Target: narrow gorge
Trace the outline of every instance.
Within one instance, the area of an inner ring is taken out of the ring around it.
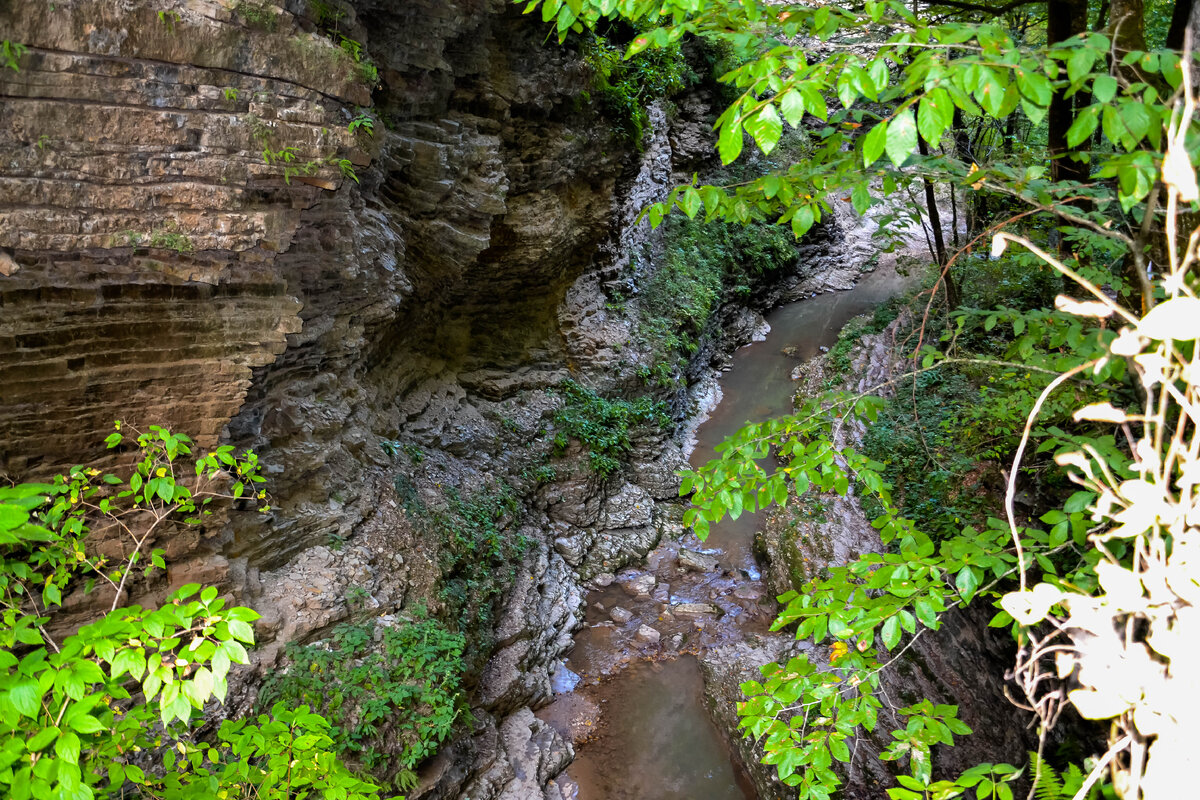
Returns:
[[[775,624],[782,596],[888,545],[869,491],[828,488],[776,509],[719,521],[702,542],[684,521],[681,474],[720,456],[724,438],[833,389],[888,397],[917,382],[901,383],[926,325],[952,324],[920,305],[938,292],[936,264],[977,222],[969,184],[870,184],[884,199],[864,209],[848,189],[802,236],[747,207],[743,226],[676,212],[659,225],[642,213],[682,184],[748,186],[796,162],[817,161],[832,126],[811,116],[764,151],[723,166],[714,125],[738,93],[717,78],[737,65],[732,52],[692,38],[626,68],[619,57],[640,30],[618,24],[557,43],[553,25],[505,0],[0,0],[0,37],[13,63],[0,70],[0,471],[5,486],[47,481],[75,465],[123,474],[141,458],[131,439],[155,426],[192,437],[194,454],[255,452],[262,485],[223,464],[237,494],[194,525],[157,519],[115,592],[122,605],[179,606],[178,589],[199,584],[257,612],[247,666],[233,666],[224,703],[199,701],[195,742],[212,742],[219,723],[304,704],[333,722],[329,742],[355,773],[408,800],[740,800],[801,797],[759,739],[743,736],[738,713],[762,665],[802,658],[834,672],[847,644]],[[955,611],[947,600],[941,624],[883,649],[897,666],[879,678],[890,707],[950,703],[976,735],[935,750],[934,769],[956,775],[982,762],[1021,762],[1040,745],[1004,681],[1017,647],[978,607]],[[909,767],[884,731],[854,736],[836,798],[880,798]],[[49,631],[74,632],[119,604],[80,579],[64,585]],[[95,525],[78,561],[128,558],[122,524]],[[957,472],[962,497],[1008,480],[999,468]],[[870,447],[866,425],[851,418],[831,435],[836,447]],[[883,307],[890,313],[838,340],[845,323]],[[1029,488],[1018,511],[1035,525],[1043,497]],[[122,790],[98,772],[85,796]],[[1083,728],[1048,738],[1055,747],[1095,735]],[[837,49],[812,38],[813,57]],[[122,751],[119,763],[156,769]],[[923,289],[925,300],[887,304]]]

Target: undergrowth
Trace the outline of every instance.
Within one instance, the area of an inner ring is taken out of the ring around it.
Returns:
[[[592,71],[592,91],[583,99],[590,99],[593,94],[603,114],[610,119],[623,139],[640,148],[648,119],[647,106],[655,100],[674,96],[697,81],[698,77],[691,69],[678,45],[667,48],[646,50],[627,60],[623,60],[624,48],[597,34],[589,33],[584,36],[581,46],[581,55]]]
[[[430,531],[437,539],[441,578],[439,599],[444,603],[447,616],[469,643],[468,672],[476,673],[490,652],[490,638],[501,600],[516,579],[518,568],[530,543],[518,531],[521,509],[516,493],[506,483],[464,498],[456,489],[447,489],[448,506],[444,509],[429,510],[426,519]]]
[[[645,396],[633,400],[605,398],[571,380],[567,380],[556,389],[567,402],[555,415],[554,421],[558,429],[554,439],[556,454],[561,455],[573,438],[587,447],[590,467],[601,476],[606,477],[619,470],[624,456],[631,448],[630,431],[638,426],[654,424],[664,428],[671,423],[665,405]]]
[[[885,465],[881,476],[890,484],[904,514],[920,529],[942,537],[956,535],[966,525],[986,528],[989,518],[1002,514],[994,498],[1003,494],[1007,464],[1019,442],[1029,412],[1053,373],[1001,365],[1017,361],[1053,367],[1063,345],[1079,346],[1082,328],[1076,323],[1065,324],[1048,314],[1039,321],[1026,310],[1051,305],[1062,283],[1029,261],[968,256],[972,280],[963,286],[963,305],[950,316],[936,309],[924,320],[924,343],[941,342],[950,355],[969,360],[898,380],[876,421],[868,427],[861,448],[864,455]],[[903,306],[911,304],[915,320],[895,335],[899,347],[914,348],[928,296],[897,298],[846,325],[827,357],[827,387],[838,384],[851,369],[851,354],[863,335],[882,331],[894,320]],[[1051,440],[1079,427],[1071,420],[1071,410],[1086,404],[1110,399],[1109,390],[1082,380],[1064,386],[1047,400],[1032,431],[1034,442]],[[1048,458],[1036,452],[1027,458],[1017,500],[1026,515],[1036,517],[1049,499],[1065,488]],[[876,501],[864,496],[864,507],[870,518],[880,512]],[[903,371],[910,371],[916,363],[910,361]]]
[[[307,705],[336,722],[329,732],[337,749],[372,772],[382,768],[401,792],[414,788],[416,781],[414,769],[445,741],[457,720],[467,714],[462,686],[464,637],[447,629],[441,621],[429,617],[422,606],[399,627],[378,626],[375,622],[337,625],[328,641],[306,645],[289,643],[286,650],[290,668],[268,674],[257,702],[262,709],[282,700],[290,706]]]
[[[640,376],[648,383],[668,388],[679,385],[688,358],[697,351],[711,316],[725,299],[751,297],[755,278],[795,262],[797,255],[793,235],[782,227],[756,222],[745,226],[670,217],[664,225],[664,257],[640,288],[640,315],[637,334],[650,350],[649,364],[643,365]]]

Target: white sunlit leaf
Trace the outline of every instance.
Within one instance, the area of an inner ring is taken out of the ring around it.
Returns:
[[[1079,301],[1064,295],[1058,295],[1055,299],[1055,307],[1060,311],[1078,316],[1104,318],[1112,315],[1115,311],[1110,305],[1097,301]]]
[[[1077,410],[1073,416],[1076,421],[1087,420],[1102,422],[1121,423],[1127,421],[1128,417],[1125,412],[1112,406],[1109,402],[1091,404]]]
[[[1200,299],[1185,297],[1177,297],[1168,300],[1152,309],[1139,323],[1138,332],[1148,338],[1158,340],[1171,340],[1188,341],[1200,338]]]

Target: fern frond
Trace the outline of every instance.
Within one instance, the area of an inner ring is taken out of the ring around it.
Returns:
[[[1038,800],[1060,800],[1073,797],[1074,791],[1070,794],[1065,794],[1063,782],[1058,773],[1035,752],[1029,753],[1034,786],[1034,797]]]

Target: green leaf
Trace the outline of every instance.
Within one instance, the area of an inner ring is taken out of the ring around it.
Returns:
[[[869,209],[871,205],[871,198],[869,188],[867,182],[859,182],[855,186],[851,196],[851,200],[855,211],[861,215],[866,213]]]
[[[1133,146],[1126,148],[1132,150],[1136,143],[1141,141],[1149,131],[1152,123],[1152,116],[1146,105],[1140,102],[1133,101],[1120,104],[1120,117],[1125,127],[1133,138]]]
[[[1108,103],[1113,99],[1119,86],[1118,81],[1109,74],[1098,75],[1094,80],[1092,92],[1095,99],[1101,103]]]
[[[694,219],[701,208],[702,202],[698,191],[692,187],[688,187],[683,193],[680,199],[680,205],[689,219]]]
[[[890,650],[895,648],[901,637],[900,619],[894,615],[886,620],[883,624],[881,634],[884,645]]]
[[[917,598],[914,602],[914,610],[919,620],[927,627],[931,629],[936,629],[938,625],[937,613],[933,604],[930,598],[922,596]]]
[[[778,98],[783,117],[794,128],[798,128],[802,121],[805,111],[803,96],[799,91],[793,89],[785,92]]]
[[[1043,74],[1027,69],[1021,69],[1016,72],[1016,83],[1021,94],[1031,103],[1038,107],[1044,108],[1050,104],[1053,94],[1053,90],[1049,80]]]
[[[117,679],[127,671],[133,679],[140,681],[146,667],[146,659],[144,655],[139,649],[127,648],[117,653],[111,663],[110,673],[112,678]]]
[[[80,756],[81,746],[79,736],[73,732],[69,731],[59,736],[55,744],[55,751],[58,756],[69,763],[73,764],[77,764]]]
[[[886,151],[889,159],[899,168],[917,147],[917,128],[911,109],[905,109],[893,118],[887,128]]]
[[[979,577],[971,566],[965,566],[957,573],[955,584],[957,589],[964,599],[969,602],[973,597],[980,583]]]
[[[96,733],[105,730],[105,726],[98,720],[94,717],[88,714],[77,714],[69,719],[69,726],[74,730],[80,733],[87,734]]]
[[[44,693],[37,681],[31,678],[22,678],[15,682],[9,689],[6,696],[7,703],[20,714],[26,717],[35,718],[41,707],[40,702]]]
[[[1068,146],[1074,148],[1090,137],[1098,125],[1100,112],[1105,106],[1101,104],[1092,104],[1078,113],[1074,121],[1068,130],[1066,136]]]
[[[726,123],[721,130],[718,142],[718,151],[722,164],[726,165],[737,159],[743,149],[743,140],[741,124],[735,120]]]
[[[1067,61],[1068,78],[1073,84],[1078,82],[1089,74],[1095,59],[1095,52],[1088,47],[1079,47],[1073,51]]]
[[[30,515],[28,511],[16,505],[8,503],[4,503],[0,505],[0,531],[9,530],[13,530],[29,521]]]
[[[938,88],[928,93],[920,102],[917,119],[918,130],[921,136],[932,146],[938,146],[943,134],[952,125],[954,108],[948,93],[944,89]]]
[[[767,103],[757,114],[746,120],[744,124],[746,131],[750,133],[764,154],[769,154],[777,145],[782,133],[782,122],[773,104]]]
[[[864,166],[868,167],[880,158],[884,151],[886,141],[888,125],[887,121],[880,121],[864,136],[863,151]]]
[[[239,620],[231,620],[227,623],[230,632],[235,638],[249,644],[254,643],[253,631],[252,627],[246,622]]]
[[[53,726],[43,729],[35,734],[26,741],[26,748],[31,752],[37,752],[46,747],[58,737],[59,733],[59,729]]]
[[[193,679],[195,686],[195,694],[204,701],[208,699],[213,694],[214,678],[212,672],[206,668],[202,667],[197,670]]]

